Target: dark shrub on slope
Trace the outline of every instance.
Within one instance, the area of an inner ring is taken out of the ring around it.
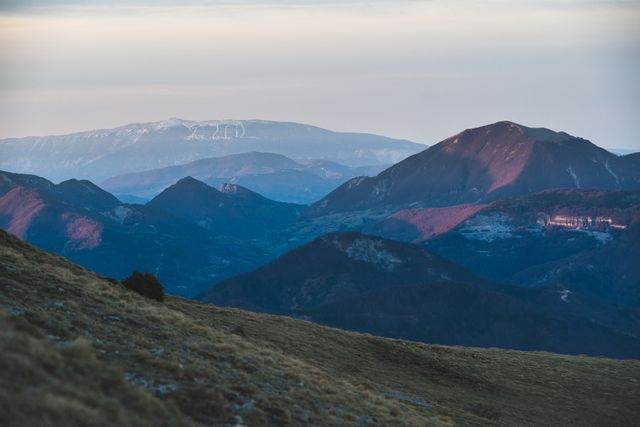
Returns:
[[[161,302],[164,298],[164,293],[163,286],[153,274],[149,273],[142,273],[138,271],[134,271],[132,275],[122,281],[122,284],[127,288],[141,295],[150,299],[154,299]]]

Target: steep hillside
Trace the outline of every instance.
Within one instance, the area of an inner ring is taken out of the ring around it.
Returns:
[[[114,209],[121,203],[116,198],[88,181],[69,180],[56,185],[42,178],[26,175],[13,174],[0,171],[0,180],[2,184],[0,191],[0,227],[5,229],[22,238],[34,239],[43,243],[50,239],[57,240],[56,245],[61,246],[67,245],[88,248],[96,246],[100,240],[101,226],[89,218],[97,213]]]
[[[513,276],[512,282],[530,286],[543,286],[549,283],[561,283],[577,292],[588,291],[619,304],[640,309],[640,266],[637,261],[640,257],[640,222],[636,222],[618,239],[586,252],[571,255],[563,259],[549,261],[520,271]]]
[[[640,358],[640,338],[636,335],[640,324],[640,312],[605,304],[590,295],[568,292],[563,286],[541,289],[486,289],[473,284],[436,282],[399,288],[384,288],[362,295],[337,301],[304,313],[304,318],[325,325],[388,337],[439,344],[549,351],[568,354],[585,354],[624,358]]]
[[[412,285],[418,283],[443,282],[477,282],[482,285],[482,280],[463,269],[417,246],[382,239],[355,233],[337,233],[324,236],[293,250],[255,271],[238,276],[216,285],[203,295],[202,300],[213,304],[242,307],[254,310],[281,313],[314,309],[321,305],[354,296],[365,294],[377,289]]]
[[[165,304],[147,300],[62,259],[34,248],[0,231],[0,405],[0,424],[9,427],[41,425],[72,427],[123,424],[143,426],[266,425],[392,425],[402,426],[501,425],[631,425],[640,417],[639,362],[509,351],[425,345],[339,331],[301,321],[203,305],[172,297]]]
[[[636,190],[640,189],[640,164],[635,156],[619,157],[600,148],[586,140],[574,137],[563,132],[530,128],[509,122],[499,122],[494,124],[464,131],[441,142],[391,167],[373,178],[354,178],[309,208],[305,216],[314,217],[335,213],[373,209],[394,212],[404,208],[425,207],[441,207],[469,203],[483,203],[505,197],[527,194],[551,188],[598,188]]]
[[[478,204],[466,204],[435,208],[425,208],[403,209],[382,220],[363,227],[364,231],[394,239],[418,243],[448,232],[489,205],[477,203]]]
[[[97,130],[66,135],[17,138],[0,140],[0,169],[16,172],[34,174],[58,181],[73,178],[85,178],[98,182],[116,175],[183,164],[199,159],[251,152],[266,152],[280,154],[294,158],[310,158],[331,160],[353,166],[377,164],[392,164],[424,149],[423,145],[401,140],[368,134],[335,132],[304,124],[253,120],[239,121],[206,121],[200,122],[177,119],[169,119],[151,123],[136,123],[112,129]]]
[[[252,272],[242,274],[219,283],[204,293],[201,299],[214,304],[294,316],[341,328],[372,333],[378,335],[436,343],[551,351],[574,354],[584,353],[617,357],[640,357],[640,338],[636,335],[640,324],[640,311],[605,302],[587,292],[572,294],[567,288],[560,286],[526,289],[496,285],[479,278],[463,268],[417,246],[354,233],[338,233],[325,236],[289,252],[272,262]]]

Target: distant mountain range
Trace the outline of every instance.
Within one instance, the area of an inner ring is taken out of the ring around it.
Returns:
[[[551,188],[595,188],[640,190],[640,156],[633,154],[620,157],[600,148],[588,141],[571,135],[542,128],[530,128],[506,121],[478,128],[466,130],[396,164],[375,177],[352,179],[313,205],[306,213],[306,217],[315,217],[344,212],[375,210],[394,212],[404,208],[427,207],[442,207],[469,203],[473,204],[484,203],[502,198],[532,193]]]
[[[177,119],[171,119],[150,123],[132,124],[116,128],[76,133],[67,135],[0,139],[0,169],[21,173],[35,174],[57,181],[73,178],[84,178],[98,182],[117,175],[188,163],[199,159],[251,152],[267,152],[281,154],[296,159],[322,159],[354,166],[392,164],[424,149],[425,145],[369,134],[335,132],[312,126],[294,123],[251,120],[241,121],[206,121],[200,122]]]
[[[100,185],[123,200],[133,196],[146,200],[153,198],[166,188],[182,178],[189,176],[216,186],[225,183],[236,183],[275,200],[299,203],[313,203],[346,181],[356,176],[365,175],[375,175],[385,169],[388,165],[350,167],[326,160],[307,160],[295,161],[281,154],[251,152],[220,157],[203,159],[185,164],[146,171],[115,176],[103,181]]]
[[[640,311],[605,304],[587,294],[571,294],[565,289],[557,286],[537,289],[520,289],[495,285],[474,275],[465,269],[417,246],[354,233],[338,233],[325,236],[292,251],[252,273],[244,273],[214,286],[202,296],[203,302],[295,316],[333,326],[385,336],[435,343],[552,351],[566,353],[584,353],[622,357],[640,357],[640,338],[636,334],[640,319]]]

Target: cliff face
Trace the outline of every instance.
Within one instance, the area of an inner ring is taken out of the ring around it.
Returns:
[[[537,224],[546,227],[559,227],[578,230],[605,230],[609,228],[619,230],[623,230],[627,228],[627,224],[616,222],[616,219],[610,216],[585,216],[557,215],[551,216],[543,215],[538,218]]]

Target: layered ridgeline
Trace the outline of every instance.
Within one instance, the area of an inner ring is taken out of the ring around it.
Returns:
[[[385,165],[352,167],[325,160],[305,160],[295,161],[283,155],[268,153],[251,152],[220,157],[203,159],[185,164],[115,176],[104,181],[99,185],[123,200],[132,196],[144,199],[150,199],[180,179],[189,176],[216,186],[223,183],[234,183],[248,188],[272,199],[298,203],[313,203],[346,181],[356,176],[365,175],[374,175],[385,169]]]
[[[508,425],[632,425],[640,416],[638,405],[640,373],[639,362],[511,351],[427,345],[385,339],[341,331],[291,319],[218,308],[171,297],[163,303],[148,300],[56,256],[37,249],[0,230],[0,404],[0,424],[9,427],[44,425],[56,426],[110,426],[116,424],[144,426],[267,425],[391,425],[395,426]]]
[[[68,135],[18,138],[0,140],[0,169],[43,176],[56,181],[72,178],[87,178],[97,182],[116,175],[187,163],[198,159],[250,152],[267,152],[281,154],[294,158],[331,160],[353,166],[394,163],[424,149],[423,145],[401,140],[368,134],[334,132],[312,126],[294,123],[249,120],[245,121],[208,121],[200,122],[175,119],[170,119],[152,123],[132,124],[116,128],[76,133]]]
[[[148,271],[158,275],[167,286],[169,292],[182,295],[194,295],[214,282],[241,271],[256,267],[272,258],[271,249],[266,243],[273,234],[279,238],[278,233],[302,211],[302,206],[272,201],[236,185],[222,185],[219,190],[191,178],[185,178],[167,189],[146,205],[124,205],[112,195],[88,181],[69,180],[56,185],[44,179],[33,176],[0,172],[0,227],[38,246],[62,255],[102,274],[122,278],[136,270]]]
[[[435,343],[509,348],[636,358],[640,357],[640,311],[630,307],[623,307],[579,289],[569,290],[560,283],[535,289],[500,286],[482,279],[460,266],[450,262],[418,246],[355,233],[337,233],[325,236],[285,254],[276,260],[250,273],[241,274],[214,286],[202,295],[201,300],[217,305],[232,306],[259,311],[290,315],[337,327],[391,337]]]
[[[584,139],[574,137],[566,133],[539,128],[530,128],[509,122],[499,122],[494,124],[464,131],[400,162],[374,177],[352,179],[309,208],[305,215],[309,218],[354,211],[372,211],[393,212],[410,207],[440,207],[471,203],[484,203],[506,197],[527,194],[553,188],[591,188],[640,190],[640,157],[633,155],[618,157]]]

